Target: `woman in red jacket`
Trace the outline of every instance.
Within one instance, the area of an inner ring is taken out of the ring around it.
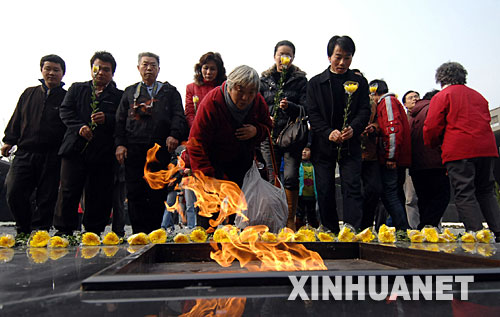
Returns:
[[[197,111],[201,102],[207,93],[214,88],[222,84],[226,79],[226,71],[220,53],[208,52],[201,56],[199,62],[194,67],[195,73],[194,78],[194,82],[187,85],[186,88],[185,113],[189,128],[191,128],[193,122]]]
[[[432,98],[423,131],[424,142],[426,146],[436,147],[441,145],[442,153],[442,161],[446,168],[455,193],[455,204],[461,220],[464,224],[466,230],[476,231],[483,228],[482,221],[482,215],[488,224],[490,230],[495,233],[497,242],[500,242],[500,209],[494,193],[493,161],[498,155],[495,138],[490,125],[491,119],[487,100],[475,90],[465,86],[467,73],[463,66],[455,62],[448,62],[440,66],[436,72],[436,82],[441,84],[442,90]]]

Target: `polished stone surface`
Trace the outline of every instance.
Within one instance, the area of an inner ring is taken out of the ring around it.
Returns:
[[[80,286],[83,280],[124,258],[133,250],[127,244],[116,247],[71,247],[65,250],[36,249],[21,247],[0,250],[0,316],[177,316],[199,307],[198,312],[190,316],[203,316],[215,311],[220,315],[232,316],[242,312],[244,316],[327,316],[340,314],[344,316],[373,315],[377,314],[385,316],[423,316],[428,315],[451,316],[459,314],[489,316],[500,316],[500,282],[496,281],[478,282],[471,285],[468,301],[460,301],[458,296],[452,301],[419,301],[389,300],[375,301],[367,297],[365,301],[351,300],[335,301],[287,300],[292,287],[274,286],[210,288],[206,287],[184,289],[82,292]],[[463,254],[470,254],[475,257],[484,257],[483,253],[492,258],[500,258],[496,251],[496,244],[488,247],[477,245],[464,246],[457,243],[454,251]],[[413,245],[406,243],[399,243],[397,247],[408,248],[427,248],[432,251],[449,252],[454,246]]]

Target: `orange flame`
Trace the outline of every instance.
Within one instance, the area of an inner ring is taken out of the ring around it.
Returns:
[[[181,217],[183,222],[185,223],[186,222],[186,218],[182,207],[180,203],[179,202],[179,196],[176,196],[176,200],[174,204],[171,206],[169,206],[165,201],[165,204],[167,211],[172,212],[173,212],[177,211]]]
[[[245,221],[249,219],[241,212],[247,209],[247,204],[241,190],[237,184],[231,181],[221,180],[206,176],[200,171],[193,171],[193,175],[184,178],[179,187],[192,190],[195,193],[196,199],[195,207],[199,207],[199,216],[212,217],[213,214],[218,213],[217,220],[210,219],[209,223],[212,228],[207,229],[207,233],[210,233],[229,216],[233,214],[238,214],[242,216]],[[161,189],[166,185],[175,181],[175,176],[178,172],[182,172],[185,166],[184,161],[178,156],[178,165],[169,164],[167,170],[163,170],[152,172],[149,168],[150,162],[157,162],[156,154],[160,147],[157,143],[154,147],[148,150],[144,170],[144,178],[152,189]],[[179,210],[176,201],[175,210]]]
[[[246,298],[223,298],[219,299],[197,299],[194,307],[188,312],[179,316],[180,317],[198,317],[213,316],[217,315],[222,316],[242,316],[244,311],[246,302]]]
[[[219,249],[218,244],[211,240],[211,245],[215,251],[210,253],[210,257],[222,266],[227,267],[231,266],[233,261],[236,259],[240,262],[240,267],[244,267],[251,271],[288,271],[311,270],[328,270],[318,252],[308,250],[301,244],[287,243],[283,242],[269,243],[263,243],[258,240],[259,236],[268,231],[267,226],[260,225],[247,227],[239,235],[228,235],[230,242],[221,243],[222,248]],[[251,262],[260,261],[260,266]]]

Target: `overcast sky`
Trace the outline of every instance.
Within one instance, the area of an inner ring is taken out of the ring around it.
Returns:
[[[500,1],[432,1],[428,0],[410,1],[337,1],[291,0],[287,1],[257,0],[192,1],[188,0],[171,1],[104,1],[54,1],[1,1],[0,20],[2,74],[0,78],[3,100],[0,113],[0,128],[2,132],[12,113],[20,95],[26,87],[37,85],[40,77],[39,62],[41,56],[52,53],[60,55],[66,62],[66,90],[73,82],[90,80],[89,59],[96,50],[106,50],[112,53],[117,61],[115,80],[119,88],[123,89],[141,79],[136,67],[138,52],[150,51],[160,55],[160,81],[167,81],[176,86],[184,99],[185,86],[193,80],[193,66],[206,51],[217,51],[221,53],[228,73],[238,65],[245,64],[253,67],[260,73],[273,64],[273,50],[275,43],[286,38],[296,45],[295,65],[306,71],[309,79],[328,67],[326,48],[329,38],[334,35],[350,35],[356,44],[356,51],[351,68],[359,68],[369,80],[381,78],[387,81],[390,90],[401,96],[408,90],[416,90],[422,94],[437,87],[434,78],[436,68],[445,61],[458,61],[468,70],[468,85],[477,90],[490,102],[490,110],[500,106],[500,43],[498,35],[500,28]]]

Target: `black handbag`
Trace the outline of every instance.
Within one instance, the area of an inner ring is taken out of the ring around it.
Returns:
[[[290,122],[290,119],[285,127],[278,136],[276,141],[276,145],[283,149],[290,151],[298,150],[302,151],[307,144],[309,131],[308,124],[308,117],[306,116],[304,107],[299,106],[300,110],[299,114],[295,121]]]

